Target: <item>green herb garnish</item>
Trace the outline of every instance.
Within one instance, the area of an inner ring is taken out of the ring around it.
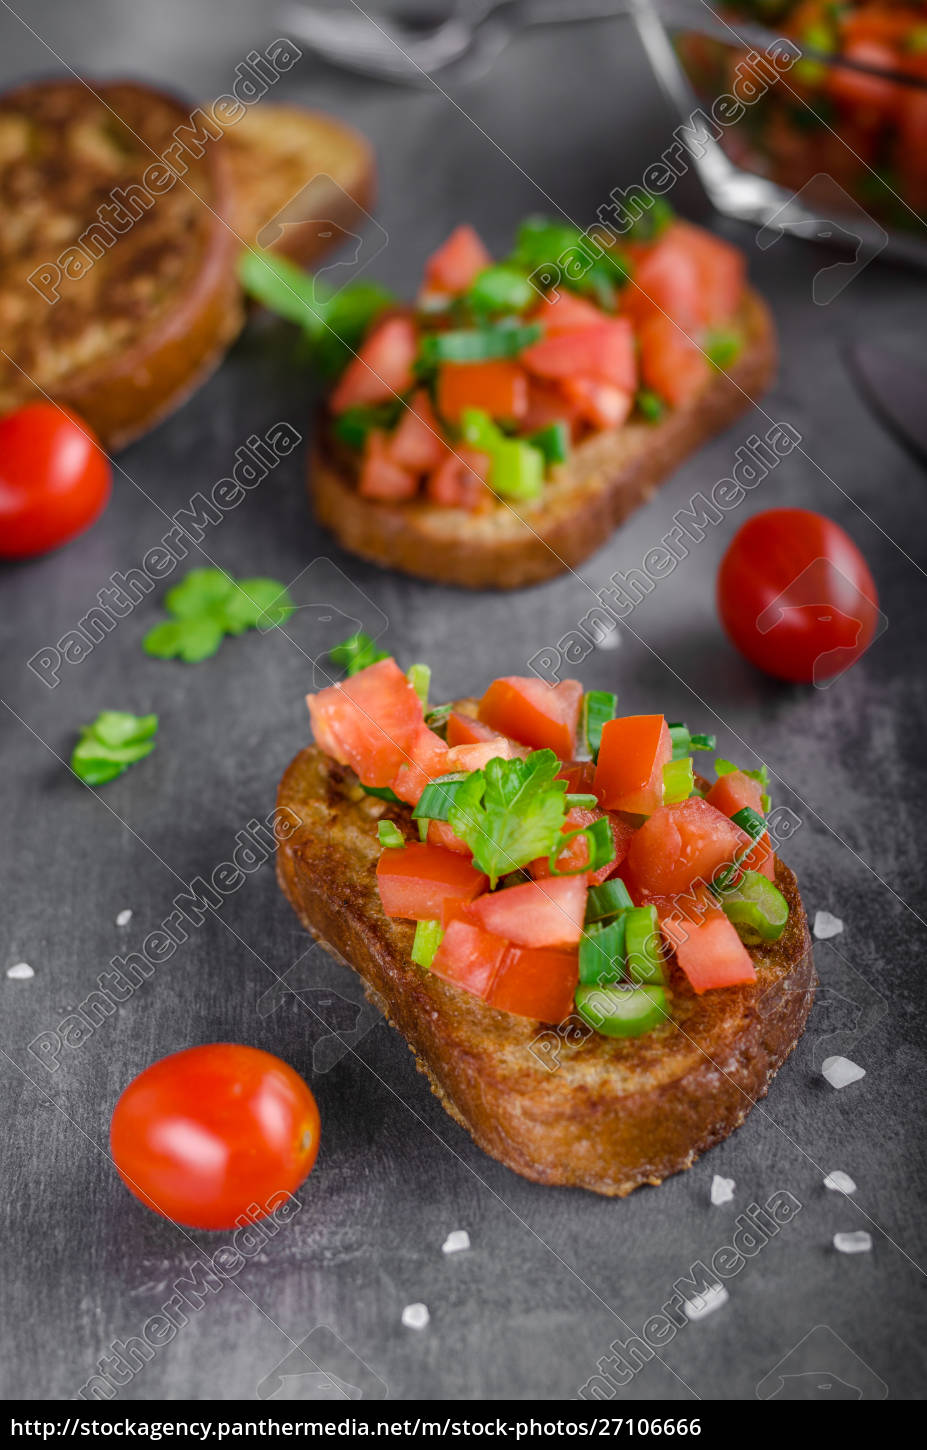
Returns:
[[[286,621],[295,607],[285,587],[276,580],[258,577],[236,581],[217,568],[194,569],[165,596],[164,605],[172,618],[154,627],[144,636],[143,647],[148,654],[160,658],[179,658],[187,662],[198,662],[216,653],[225,635],[238,635],[251,628],[268,629]]]
[[[447,817],[452,830],[470,847],[475,865],[489,876],[493,888],[500,877],[527,864],[538,857],[548,857],[559,841],[566,814],[566,781],[555,779],[562,766],[553,750],[534,751],[525,759],[491,759],[483,770],[471,773],[456,792]]]
[[[381,846],[385,848],[402,848],[405,844],[405,838],[394,822],[386,820],[380,820],[377,824],[378,839]]]
[[[71,757],[70,767],[80,779],[92,786],[100,785],[121,775],[131,765],[147,756],[154,749],[158,720],[156,715],[137,716],[130,713],[118,711],[102,711],[92,723],[83,727]]]
[[[354,675],[372,664],[389,657],[388,652],[378,649],[373,639],[363,631],[358,631],[329,651],[329,657],[334,664],[344,669],[349,676]]]

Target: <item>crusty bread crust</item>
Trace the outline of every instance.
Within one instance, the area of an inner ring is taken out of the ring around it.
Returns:
[[[375,166],[372,148],[366,138],[329,115],[298,106],[259,103],[227,128],[223,143],[232,172],[234,228],[245,244],[277,252],[304,266],[364,229],[375,194]]]
[[[402,1033],[441,1103],[485,1151],[523,1176],[544,1184],[578,1186],[611,1196],[624,1196],[643,1183],[655,1184],[683,1169],[739,1125],[801,1036],[813,998],[816,979],[807,923],[794,875],[780,861],[776,880],[791,906],[788,925],[780,941],[752,952],[759,976],[756,984],[696,996],[673,964],[671,1006],[675,1021],[633,1041],[593,1036],[570,1043],[537,1023],[492,1008],[411,963],[413,925],[385,917],[376,888],[377,819],[392,818],[408,837],[414,837],[409,811],[364,795],[352,775],[312,746],[295,757],[281,781],[277,804],[297,826],[278,847],[278,880],[306,928],[341,955],[362,978],[368,995]]]
[[[378,564],[441,583],[476,589],[513,589],[543,581],[581,564],[637,506],[646,501],[688,455],[742,414],[770,382],[776,367],[775,330],[763,299],[750,290],[743,305],[740,323],[747,340],[743,351],[728,373],[718,373],[694,402],[672,411],[657,425],[635,420],[620,429],[600,432],[575,449],[567,465],[555,471],[539,500],[516,507],[500,503],[484,513],[468,514],[424,501],[393,505],[360,497],[344,451],[336,449],[324,425],[310,463],[309,488],[317,517],[346,549]]]
[[[169,94],[132,82],[92,82],[54,79],[24,86],[0,98],[0,307],[5,349],[13,360],[0,370],[0,414],[45,393],[81,413],[107,447],[117,448],[144,431],[179,404],[217,363],[241,325],[243,313],[234,265],[238,245],[228,225],[231,204],[230,173],[218,147],[207,145],[200,159],[190,158],[186,175],[165,191],[126,228],[111,228],[116,238],[107,245],[99,240],[99,210],[118,190],[129,195],[191,117],[191,106]],[[91,266],[71,280],[62,280],[59,299],[49,304],[27,280],[30,272],[65,255],[70,247],[77,257],[90,250]]]

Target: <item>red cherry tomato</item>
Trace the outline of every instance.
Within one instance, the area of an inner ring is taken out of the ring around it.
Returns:
[[[283,1194],[293,1192],[311,1171],[319,1148],[320,1120],[315,1098],[301,1076],[277,1057],[252,1047],[223,1043],[186,1049],[155,1062],[130,1083],[116,1103],[111,1126],[111,1151],[117,1170],[132,1193],[155,1212],[188,1226],[209,1229],[231,1229],[243,1213],[253,1220],[273,1211]]]
[[[32,403],[0,419],[0,557],[21,558],[42,554],[61,545],[88,527],[104,508],[112,487],[109,461],[91,430],[80,418],[55,404]]]
[[[795,682],[819,682],[840,673],[862,655],[874,637],[879,617],[877,589],[862,554],[844,530],[826,517],[803,509],[775,509],[753,516],[737,531],[722,561],[718,577],[718,605],[723,625],[732,642],[754,665],[772,676]]]

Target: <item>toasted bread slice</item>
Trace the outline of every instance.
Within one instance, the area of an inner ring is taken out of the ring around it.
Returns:
[[[373,152],[366,139],[331,116],[295,106],[258,103],[250,108],[237,122],[227,124],[224,144],[232,170],[234,197],[233,220],[236,232],[245,243],[281,253],[304,266],[362,229],[367,221],[365,213],[373,204],[375,174]]]
[[[492,1008],[411,963],[413,925],[385,917],[376,887],[377,819],[392,818],[410,839],[415,838],[409,810],[365,795],[351,773],[311,746],[296,756],[281,781],[277,805],[299,824],[278,847],[278,880],[305,927],[346,959],[362,978],[368,995],[402,1033],[441,1103],[485,1151],[525,1177],[544,1184],[581,1186],[609,1196],[624,1196],[643,1183],[655,1184],[684,1168],[738,1126],[800,1037],[813,999],[815,976],[808,927],[794,875],[778,862],[777,883],[789,902],[790,918],[781,940],[752,952],[758,982],[695,996],[674,964],[671,968],[671,1022],[632,1041],[562,1032]]]
[[[596,433],[574,450],[568,463],[555,471],[539,499],[518,506],[499,502],[485,512],[471,514],[421,501],[393,505],[361,498],[355,485],[356,455],[337,447],[324,427],[310,464],[309,488],[318,520],[329,528],[346,549],[374,562],[423,578],[462,587],[512,589],[540,582],[577,566],[605,542],[614,529],[659,486],[687,456],[740,415],[767,386],[776,368],[774,323],[765,304],[755,292],[747,292],[738,322],[746,341],[741,354],[726,374],[719,372],[693,402],[670,412],[657,424],[634,420],[621,428]]]
[[[199,157],[185,152],[185,173],[171,184],[169,168],[160,160],[191,121],[192,107],[164,92],[134,83],[53,79],[24,86],[0,98],[0,333],[5,356],[0,356],[0,415],[43,394],[76,409],[110,448],[126,443],[176,406],[217,362],[242,323],[242,302],[235,275],[236,240],[228,225],[231,205],[230,174],[219,146],[206,144]]]

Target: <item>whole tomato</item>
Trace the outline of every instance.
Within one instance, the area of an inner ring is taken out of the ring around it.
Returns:
[[[118,1172],[132,1193],[151,1209],[172,1220],[195,1228],[228,1229],[246,1212],[251,1220],[271,1212],[282,1194],[292,1193],[312,1170],[319,1147],[320,1119],[315,1099],[303,1079],[278,1057],[248,1046],[223,1043],[186,1049],[155,1062],[129,1083],[116,1104],[111,1123],[111,1150]]]
[[[43,554],[63,544],[87,528],[103,510],[111,492],[111,469],[105,453],[87,424],[66,409],[52,403],[40,402],[27,405],[0,419],[0,558],[23,558]]]
[[[755,515],[737,531],[722,560],[717,581],[718,607],[725,630],[733,643],[753,664],[770,675],[793,682],[821,682],[842,672],[864,652],[874,637],[879,618],[877,589],[861,552],[842,528],[822,515],[802,509],[775,509]]]

